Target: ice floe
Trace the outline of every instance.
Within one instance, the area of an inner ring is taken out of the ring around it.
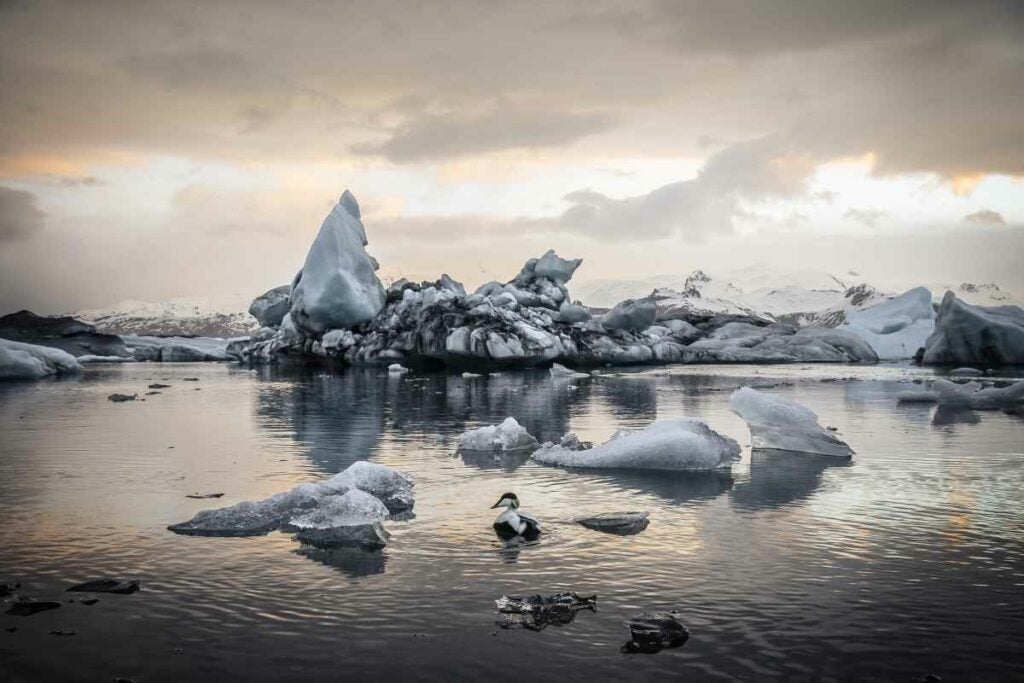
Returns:
[[[927,339],[922,359],[925,364],[946,365],[995,365],[1024,364],[1024,310],[1020,306],[1010,305],[988,307],[971,305],[958,298],[951,292],[947,292],[940,305],[934,331]]]
[[[808,408],[775,395],[764,393],[748,387],[741,387],[730,396],[729,407],[747,422],[752,436],[752,447],[756,449],[772,449],[847,458],[851,457],[853,452],[847,444],[819,425],[817,415]]]
[[[678,418],[656,421],[644,429],[618,431],[605,443],[587,448],[574,439],[559,444],[545,443],[533,455],[533,459],[544,464],[577,468],[609,468],[659,470],[708,470],[728,467],[739,457],[740,448],[737,442],[714,431],[702,420],[691,418]]]
[[[501,424],[485,426],[468,431],[459,437],[458,444],[458,449],[468,451],[497,451],[522,450],[536,447],[539,441],[512,417],[508,417]]]
[[[39,379],[49,376],[80,372],[82,367],[76,358],[67,352],[57,348],[8,340],[0,338],[0,379]]]

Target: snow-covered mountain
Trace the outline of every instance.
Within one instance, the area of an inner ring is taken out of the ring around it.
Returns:
[[[654,276],[630,280],[599,280],[577,288],[573,294],[588,306],[609,307],[626,298],[654,297],[663,315],[672,311],[684,310],[694,313],[727,313],[742,314],[804,326],[836,327],[846,321],[848,313],[862,310],[883,302],[922,283],[910,283],[898,288],[882,288],[862,281],[857,273],[851,271],[840,275],[811,270],[787,271],[760,264],[752,267],[719,273],[696,270],[686,276]],[[992,283],[948,285],[941,283],[925,283],[937,304],[948,289],[968,303],[986,305],[1020,304],[1020,299]]]
[[[82,310],[71,314],[74,318],[91,323],[101,332],[123,335],[129,334],[159,336],[194,336],[227,338],[247,335],[258,328],[258,323],[248,312],[224,310],[212,305],[207,300],[174,299],[163,303],[136,301],[123,301],[109,308],[103,309]]]

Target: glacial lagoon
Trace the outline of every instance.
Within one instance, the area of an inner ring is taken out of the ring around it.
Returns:
[[[383,367],[330,372],[223,364],[91,365],[78,379],[0,385],[0,582],[20,582],[20,594],[63,603],[60,608],[25,617],[0,613],[0,680],[255,680],[571,680],[616,679],[908,681],[932,674],[945,680],[1020,680],[1024,660],[1018,637],[1024,628],[1024,418],[999,412],[951,411],[921,404],[897,404],[896,394],[939,372],[902,363],[869,365],[690,366],[604,369],[595,377],[554,380],[545,369],[474,377],[440,373],[389,375]],[[416,503],[410,518],[386,523],[391,543],[382,551],[312,549],[281,533],[245,538],[186,537],[165,529],[201,510],[260,498],[335,474],[361,458],[388,465],[414,478]],[[512,415],[541,441],[557,441],[566,431],[599,443],[621,428],[643,427],[659,417],[700,417],[745,448],[730,472],[677,473],[568,470],[540,465],[521,454],[456,454],[456,439],[468,429],[498,422]],[[751,453],[748,427],[726,405],[731,391],[746,384],[808,405],[856,451],[851,462],[785,453]],[[494,601],[503,595],[553,594],[562,591],[598,596],[597,609],[536,632],[502,622]],[[624,654],[625,620],[644,610],[675,610],[692,635],[683,646],[653,654]],[[504,491],[514,491],[546,531],[536,543],[508,545],[494,535],[490,506]],[[621,510],[649,510],[649,526],[636,535],[605,534],[573,523],[577,517]],[[100,577],[141,580],[141,591],[85,605],[68,586]],[[137,394],[146,401],[109,402],[112,393]],[[152,382],[171,385],[146,396]]]

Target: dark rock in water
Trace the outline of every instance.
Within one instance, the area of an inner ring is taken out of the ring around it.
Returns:
[[[17,627],[9,627],[5,630],[8,631],[6,632],[13,633],[17,631]]]
[[[153,383],[149,385],[148,386],[149,389],[158,389],[169,388],[172,386],[168,384],[157,383]]]
[[[136,683],[134,679],[123,677],[116,677],[113,679],[113,683]]]
[[[581,596],[573,592],[568,592],[547,596],[535,595],[526,598],[503,596],[496,601],[497,610],[504,617],[496,624],[504,629],[517,628],[539,631],[550,625],[561,626],[571,623],[575,618],[577,613],[584,610],[596,611],[597,603],[597,596]]]
[[[130,395],[118,393],[115,393],[108,396],[108,400],[112,402],[121,402],[134,401],[138,399],[137,393]]]
[[[211,499],[223,497],[225,494],[221,492],[216,493],[200,494],[186,494],[186,497],[192,499]]]
[[[154,395],[158,395],[162,393],[163,392],[157,391],[149,391],[144,395],[149,396]]]
[[[70,630],[57,629],[50,631],[50,635],[65,636],[72,636],[76,635],[76,631]]]
[[[182,381],[193,382],[198,382],[200,378],[196,377],[186,377],[182,379]]]
[[[0,583],[0,597],[5,597],[14,593],[14,591],[20,587],[20,583],[12,582],[8,583]]]
[[[88,606],[96,605],[100,600],[99,598],[93,597],[85,598],[80,600],[81,604]]]
[[[140,581],[136,579],[130,580],[118,580],[105,578],[86,582],[72,586],[65,590],[69,592],[85,592],[129,594],[140,590]]]
[[[590,529],[622,535],[631,535],[643,531],[649,524],[649,513],[645,511],[632,511],[630,512],[620,512],[604,513],[589,517],[576,519],[577,523]]]
[[[937,683],[941,681],[941,677],[933,673],[927,673],[919,676],[914,679],[915,683]]]
[[[352,546],[370,549],[379,549],[386,546],[390,535],[378,521],[374,523],[326,528],[311,528],[298,530],[295,534],[295,539],[301,542],[321,548]]]
[[[686,642],[690,635],[688,630],[677,618],[675,612],[644,612],[624,622],[630,633],[630,639],[622,647],[622,653],[645,653],[652,654],[666,648],[678,647]]]
[[[121,337],[97,332],[94,326],[67,316],[39,316],[26,309],[0,318],[0,338],[62,349],[74,356],[93,355],[131,357]]]
[[[41,601],[25,598],[19,598],[14,603],[5,613],[16,616],[30,616],[40,612],[47,611],[61,607],[61,603],[53,601]]]

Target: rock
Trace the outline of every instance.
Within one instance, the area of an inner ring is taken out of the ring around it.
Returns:
[[[84,598],[79,601],[82,604],[86,606],[92,606],[98,603],[101,599],[94,597],[87,597],[89,598]]]
[[[63,636],[72,636],[76,635],[76,632],[72,630],[56,629],[50,631],[50,635]]]
[[[110,334],[99,333],[94,326],[67,316],[39,316],[26,309],[0,318],[0,338],[61,349],[73,356],[100,356],[130,358],[128,350],[120,337]]]
[[[319,336],[331,328],[351,328],[374,319],[384,306],[385,292],[375,273],[374,263],[364,249],[367,242],[365,229],[360,220],[360,212],[354,196],[346,190],[339,202],[325,220],[307,255],[305,263],[292,288],[290,316],[297,329],[310,335]]]
[[[939,309],[934,332],[928,337],[922,360],[924,364],[943,365],[1001,365],[1024,364],[1024,308],[1011,305],[988,307],[971,305],[959,299],[951,292],[946,292]]]
[[[148,386],[149,389],[158,389],[169,388],[172,386],[171,385],[159,383],[153,383],[149,385]]]
[[[115,393],[108,396],[108,400],[112,402],[121,402],[134,401],[138,399],[137,394],[132,394],[130,395],[118,393]]]
[[[600,321],[602,326],[607,329],[614,330],[641,331],[653,325],[657,316],[657,306],[652,298],[644,299],[627,299],[619,303],[603,316]]]
[[[221,492],[216,493],[198,494],[186,494],[185,498],[196,499],[214,499],[223,497],[225,494]]]
[[[649,512],[621,512],[603,513],[589,517],[576,519],[576,523],[591,529],[621,535],[632,535],[643,531],[649,524]]]
[[[279,327],[285,315],[289,313],[291,305],[291,284],[272,288],[252,301],[248,311],[259,323],[261,327]]]
[[[633,617],[624,623],[629,631],[629,639],[622,647],[623,653],[655,653],[663,649],[677,647],[683,645],[689,638],[689,630],[679,621],[675,612],[643,612]]]
[[[26,598],[16,599],[16,600],[4,613],[16,616],[30,616],[40,612],[52,610],[61,607],[61,603],[53,601],[40,601]]]
[[[104,578],[77,584],[66,589],[69,592],[88,592],[99,593],[130,594],[139,591],[141,586],[139,579],[127,580],[119,580]]]

